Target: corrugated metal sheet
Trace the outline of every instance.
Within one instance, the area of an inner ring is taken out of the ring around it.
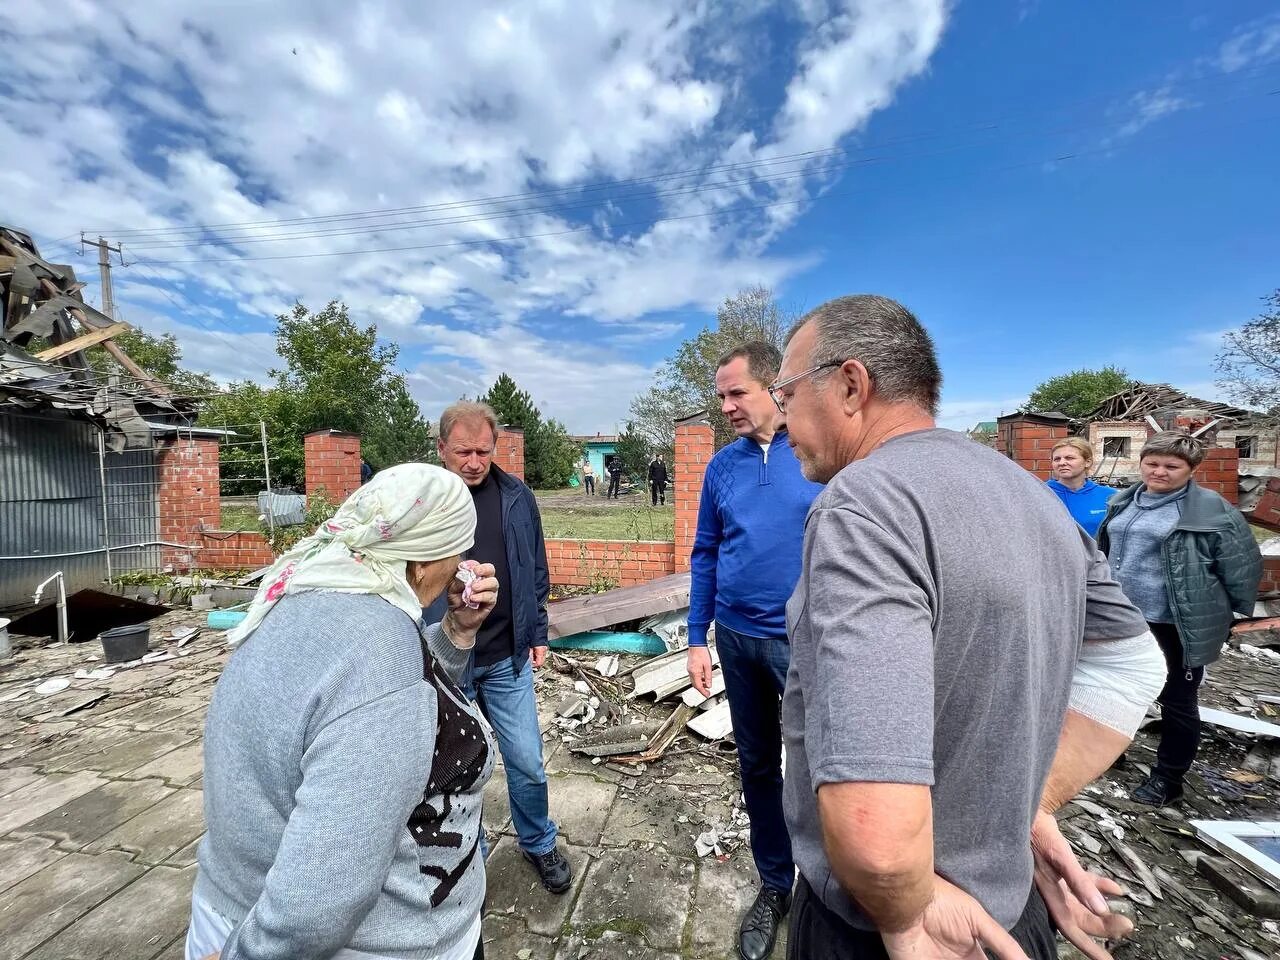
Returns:
[[[102,478],[99,468],[98,428],[93,424],[68,418],[0,412],[0,557],[25,557],[21,560],[0,560],[0,609],[26,605],[36,584],[58,570],[65,572],[68,593],[99,585],[108,576],[104,536]],[[108,525],[112,547],[158,540],[157,473],[152,449],[108,453],[106,465]],[[159,570],[160,548],[155,546],[112,552],[113,572]]]
[[[68,592],[98,585],[106,576],[97,442],[98,430],[91,424],[68,419],[0,412],[0,557],[30,556],[22,561],[0,560],[0,609],[29,603],[32,591],[39,582],[60,569],[65,574]],[[97,551],[81,555],[56,557],[51,554],[73,554],[82,551]]]

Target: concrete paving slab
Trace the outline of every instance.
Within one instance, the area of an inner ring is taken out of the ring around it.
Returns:
[[[486,960],[553,960],[555,953],[554,941],[528,932],[523,923],[515,917],[491,915],[484,919],[482,926],[482,936]]]
[[[152,960],[185,960],[186,954],[186,935],[185,932],[160,953],[155,956]]]
[[[0,799],[24,787],[38,779],[40,775],[34,767],[24,766],[13,767],[0,769]]]
[[[566,844],[563,850],[574,872],[574,885],[566,894],[557,896],[546,891],[539,880],[534,867],[525,860],[513,838],[503,837],[491,852],[486,864],[488,885],[487,896],[488,915],[504,915],[521,918],[530,932],[548,937],[558,935],[581,889],[590,861],[587,851]]]
[[[41,835],[55,837],[62,846],[77,849],[83,847],[156,804],[174,791],[158,780],[131,782],[110,781],[25,824],[14,835]]]
[[[54,849],[54,840],[43,838],[28,838],[20,841],[0,841],[0,892],[6,890],[66,855],[65,851]]]
[[[144,701],[137,708],[116,713],[109,721],[104,721],[103,725],[122,725],[141,731],[172,730],[179,719],[190,713],[204,710],[204,704],[193,696],[187,697],[177,696],[175,697],[159,697]]]
[[[105,783],[105,779],[94,773],[83,772],[72,774],[54,774],[46,775],[9,795],[0,806],[0,835],[42,817],[49,812]]]
[[[557,824],[561,835],[569,842],[581,845],[592,846],[598,844],[618,788],[616,784],[602,781],[589,775],[574,774],[559,776],[551,776],[548,780],[550,813]]]
[[[698,860],[693,909],[691,947],[696,957],[721,957],[729,955],[736,942],[741,919],[754,900],[758,887],[758,876],[749,859],[733,857],[722,863],[711,857]],[[775,948],[774,957],[786,956]]]
[[[135,861],[147,864],[160,864],[188,845],[204,831],[202,804],[202,791],[186,789],[177,791],[148,809],[95,840],[85,848],[87,853],[110,849],[120,849],[135,855]]]
[[[624,936],[613,931],[608,931],[598,939],[593,940],[577,936],[570,937],[556,955],[556,960],[680,960],[680,954],[653,949],[641,940]]]
[[[688,912],[694,871],[693,862],[656,854],[651,850],[605,850],[592,865],[571,918],[575,931],[589,938],[610,929],[631,936],[641,936],[650,947],[662,950],[680,950]]]
[[[203,836],[203,833],[188,844],[168,858],[165,865],[183,867],[197,863],[197,857],[198,845]]]
[[[130,735],[96,754],[77,759],[62,761],[62,769],[69,771],[88,768],[108,776],[117,776],[134,769],[178,747],[191,743],[194,739],[191,734],[183,732],[139,732],[127,731]]]
[[[201,776],[203,767],[203,744],[199,740],[168,752],[122,775],[125,779],[142,779],[157,777],[177,786],[185,786]]]
[[[699,805],[684,792],[658,784],[642,783],[636,789],[625,785],[619,791],[611,816],[611,821],[600,842],[606,846],[622,846],[633,842],[659,843],[674,852],[693,857],[695,837],[701,832],[705,814]]]
[[[195,874],[194,868],[180,870],[158,866],[97,907],[86,916],[30,954],[27,960],[117,960],[122,957],[148,956],[181,934],[188,925],[190,913],[190,894]]]
[[[77,764],[99,754],[137,734],[125,728],[101,728],[88,726],[77,728],[73,736],[61,738],[36,750],[24,757],[24,764],[35,766],[47,772],[72,772],[66,767]],[[76,769],[85,769],[82,765]]]
[[[93,856],[72,853],[0,895],[0,928],[6,932],[0,939],[0,960],[17,960],[101,903],[143,873],[143,868],[130,862],[126,855],[119,852]],[[120,953],[121,957],[137,955],[136,946]]]
[[[56,720],[27,725],[21,734],[0,742],[0,766],[7,766],[19,761],[31,765],[25,758],[39,750],[46,748],[50,742],[75,730],[78,725],[74,720]]]

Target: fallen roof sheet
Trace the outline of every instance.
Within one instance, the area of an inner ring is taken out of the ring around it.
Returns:
[[[686,607],[689,603],[690,573],[671,575],[628,587],[623,587],[597,594],[558,601],[548,606],[548,638],[554,639],[607,627]]]

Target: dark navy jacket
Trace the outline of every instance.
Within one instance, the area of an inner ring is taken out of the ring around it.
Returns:
[[[542,526],[535,498],[530,487],[493,464],[491,470],[500,488],[504,539],[511,584],[500,584],[500,590],[510,590],[514,637],[514,663],[519,666],[527,659],[530,647],[547,645],[549,577]],[[444,594],[423,611],[424,622],[430,624],[442,620],[447,610],[447,601]],[[473,557],[468,553],[467,558],[485,562],[485,557]]]

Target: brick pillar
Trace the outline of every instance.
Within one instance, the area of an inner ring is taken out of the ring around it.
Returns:
[[[1233,505],[1239,504],[1239,451],[1235,448],[1210,447],[1206,451],[1205,458],[1194,474],[1194,478],[1199,485],[1218,493]]]
[[[1068,436],[1069,418],[1062,414],[1017,413],[1000,417],[997,421],[996,449],[1042,479],[1048,479],[1051,475],[1051,452],[1054,445]]]
[[[354,434],[333,430],[320,430],[307,435],[304,439],[304,460],[305,488],[308,496],[324,491],[329,500],[338,505],[360,486],[361,449],[360,438]]]
[[[200,533],[202,528],[215,529],[220,527],[219,445],[216,438],[178,437],[157,443],[155,457],[158,492],[159,535],[161,540],[194,548],[202,544]],[[165,547],[162,552],[162,563],[182,569],[190,569],[193,563],[193,551]]]
[[[524,448],[524,434],[521,428],[504,425],[499,427],[493,462],[504,471],[523,481],[525,473]]]
[[[714,452],[714,433],[703,412],[676,422],[673,470],[674,486],[673,494],[674,510],[675,572],[687,572],[690,568],[690,556],[696,532],[700,497],[706,468]]]

